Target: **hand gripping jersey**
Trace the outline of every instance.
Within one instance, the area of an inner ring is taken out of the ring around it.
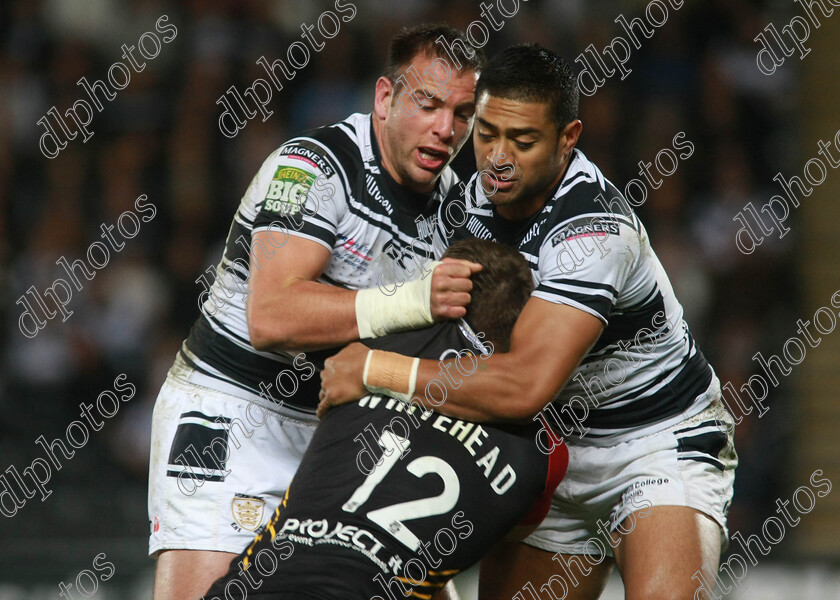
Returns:
[[[714,398],[720,384],[683,321],[683,310],[658,259],[652,249],[646,231],[619,190],[578,150],[574,150],[567,171],[540,211],[528,219],[513,221],[500,217],[475,176],[459,190],[454,190],[440,207],[435,245],[437,255],[452,241],[475,236],[515,246],[529,262],[536,287],[532,295],[545,301],[573,306],[602,320],[605,330],[544,414],[552,427],[568,439],[587,444],[613,444],[666,427],[703,410]]]
[[[433,220],[439,203],[457,179],[449,167],[443,171],[433,194],[415,194],[399,186],[382,167],[370,115],[355,114],[340,123],[316,129],[288,141],[268,157],[248,187],[234,217],[212,287],[202,295],[201,314],[179,353],[192,369],[192,382],[260,403],[286,417],[313,423],[319,382],[307,360],[289,352],[261,352],[250,345],[245,309],[251,270],[248,258],[254,258],[256,270],[277,255],[290,235],[320,243],[331,252],[331,258],[319,282],[351,289],[388,286],[404,277],[418,276],[420,265],[432,256]],[[252,233],[270,231],[270,243],[251,247]]]
[[[248,587],[248,598],[307,598],[331,600],[410,597],[428,600],[455,574],[474,563],[517,524],[538,525],[548,510],[551,496],[568,466],[568,452],[562,443],[548,456],[538,449],[534,439],[541,428],[536,424],[501,426],[471,423],[406,406],[391,398],[371,394],[357,402],[331,409],[320,423],[283,502],[267,527],[244,554],[233,561],[229,575],[215,583],[204,598],[224,597],[224,591],[238,575],[240,561],[244,561],[247,575],[261,585]],[[486,351],[465,322],[443,322],[426,329],[390,335],[369,342],[370,346],[438,360],[461,354],[462,373],[476,369]]]

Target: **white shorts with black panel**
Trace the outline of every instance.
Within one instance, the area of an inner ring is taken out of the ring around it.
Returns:
[[[240,553],[267,523],[286,491],[314,432],[314,425],[291,420],[259,405],[191,382],[184,375],[190,372],[179,358],[169,373],[156,402],[153,417],[149,485],[150,556],[169,549],[206,550]]]
[[[604,534],[605,530],[627,533],[656,506],[682,506],[695,509],[714,520],[720,526],[722,549],[729,543],[726,516],[733,495],[734,473],[738,461],[733,442],[734,420],[720,400],[716,400],[699,413],[657,432],[610,446],[586,445],[567,440],[569,463],[567,474],[555,493],[549,515],[524,543],[555,553],[572,554],[602,554],[613,556],[613,551]]]

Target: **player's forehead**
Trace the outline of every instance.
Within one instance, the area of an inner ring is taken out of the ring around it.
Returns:
[[[550,117],[548,102],[533,101],[516,99],[493,94],[484,90],[476,100],[476,117],[477,123],[487,128],[502,132],[516,133],[526,131],[546,131],[553,126],[553,121]]]
[[[427,94],[432,92],[437,99],[449,103],[457,104],[467,102],[473,104],[475,100],[474,94],[478,73],[462,64],[463,69],[459,69],[446,58],[432,52],[421,50],[400,71],[406,77],[401,81],[411,89],[420,93],[421,88],[425,88]]]

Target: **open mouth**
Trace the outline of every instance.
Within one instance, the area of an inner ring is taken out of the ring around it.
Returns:
[[[422,147],[417,150],[418,161],[421,167],[431,170],[438,170],[444,166],[450,157],[450,153],[448,150],[444,150],[428,147]]]

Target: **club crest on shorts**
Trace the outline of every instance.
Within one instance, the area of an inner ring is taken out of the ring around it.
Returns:
[[[262,522],[264,513],[265,501],[261,498],[237,493],[232,501],[231,508],[232,513],[235,523],[242,529],[249,531],[255,531]]]

